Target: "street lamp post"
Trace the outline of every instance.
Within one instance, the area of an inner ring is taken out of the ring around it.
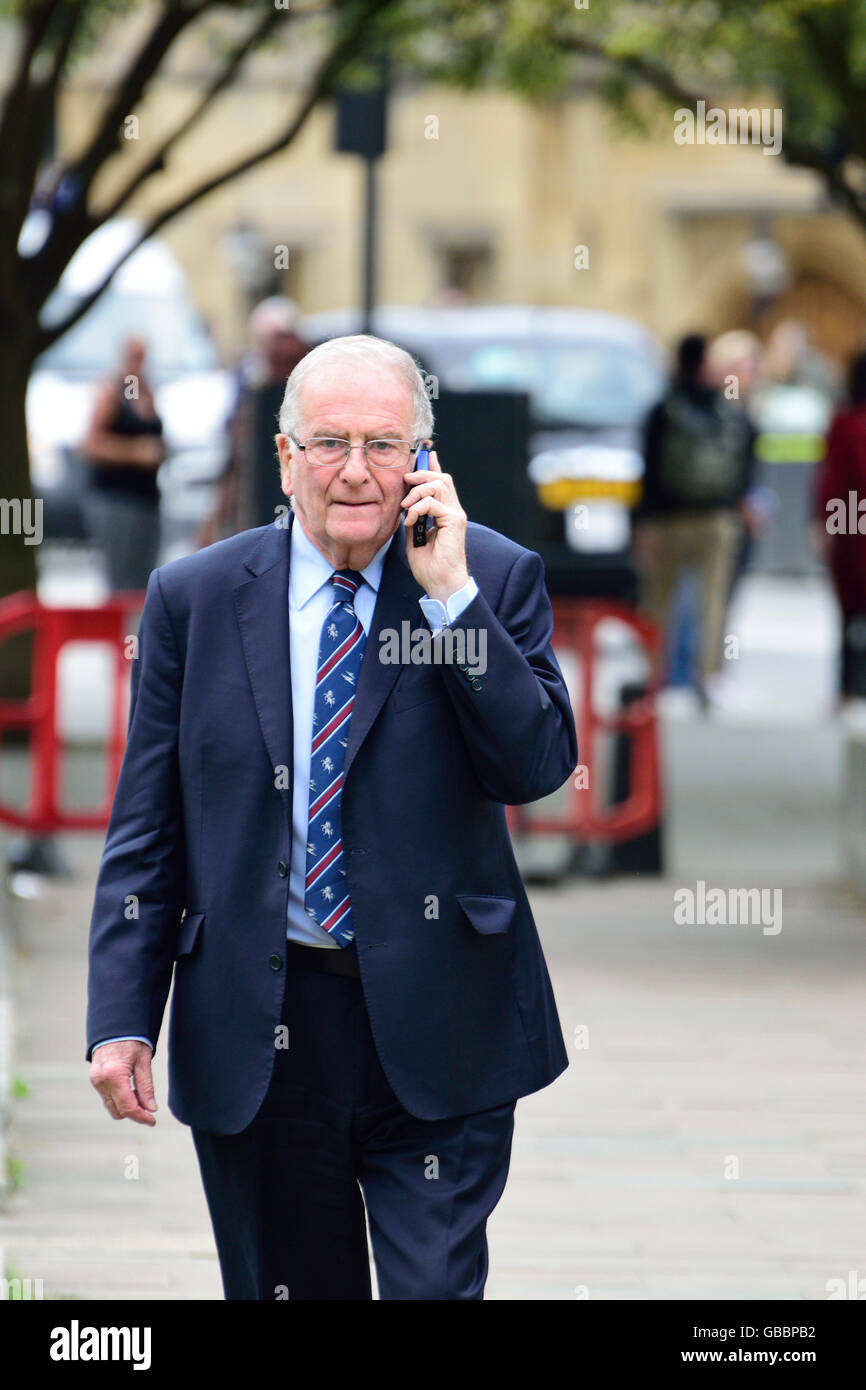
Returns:
[[[377,163],[386,148],[387,81],[384,60],[377,63],[378,78],[376,87],[363,90],[342,90],[338,92],[335,149],[339,152],[360,154],[365,164],[364,191],[364,215],[362,220],[360,301],[362,314],[362,332],[371,332],[373,310],[376,297],[377,243]]]

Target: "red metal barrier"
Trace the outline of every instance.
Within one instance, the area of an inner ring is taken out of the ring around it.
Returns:
[[[655,626],[621,603],[560,597],[554,600],[554,647],[558,654],[568,653],[579,667],[579,687],[572,691],[581,769],[586,769],[586,786],[579,785],[584,775],[578,770],[565,787],[565,804],[560,814],[528,814],[528,807],[514,807],[509,810],[509,824],[515,833],[543,834],[560,833],[581,841],[616,843],[639,836],[660,823],[661,793],[657,726],[654,701],[659,682],[661,635]],[[648,655],[651,673],[646,694],[612,717],[601,715],[594,706],[597,655],[595,638],[597,625],[612,618],[628,627],[637,636]],[[601,806],[596,784],[603,779],[594,775],[596,742],[600,735],[621,735],[630,739],[629,790],[625,799],[610,807]]]
[[[31,775],[29,804],[24,811],[0,803],[0,823],[45,835],[63,829],[103,829],[107,825],[125,744],[127,684],[131,668],[125,646],[135,624],[130,619],[143,608],[144,592],[120,593],[99,608],[44,607],[32,593],[20,593],[0,600],[0,644],[18,632],[33,631],[31,696],[21,701],[0,700],[0,753],[4,731],[22,727],[30,733]],[[584,841],[616,842],[632,838],[659,824],[660,792],[658,741],[654,704],[661,640],[657,629],[624,605],[594,600],[558,599],[553,602],[555,625],[554,648],[571,655],[578,664],[581,679],[575,707],[581,766],[588,770],[588,786],[583,788],[572,778],[565,788],[565,806],[560,814],[529,815],[522,806],[509,809],[509,823],[517,833],[562,833]],[[96,810],[66,810],[59,805],[61,744],[57,734],[58,659],[62,647],[69,642],[94,642],[109,645],[116,654],[104,801]],[[603,716],[595,709],[593,699],[596,662],[595,631],[599,624],[613,617],[636,633],[650,657],[652,678],[646,695],[615,716]],[[593,771],[595,742],[600,735],[625,735],[631,742],[629,795],[610,809],[598,806]]]
[[[125,745],[127,693],[131,664],[125,649],[127,641],[137,628],[133,618],[144,606],[144,592],[132,591],[119,594],[98,608],[44,607],[33,593],[21,592],[0,600],[0,643],[21,632],[33,631],[31,694],[24,700],[0,700],[0,753],[5,730],[26,728],[30,736],[30,797],[25,811],[0,803],[0,823],[45,835],[63,829],[104,829],[108,823],[112,799]],[[109,645],[116,653],[111,722],[108,736],[105,798],[96,810],[66,810],[60,804],[61,743],[57,731],[58,660],[61,648],[69,642],[92,642]]]

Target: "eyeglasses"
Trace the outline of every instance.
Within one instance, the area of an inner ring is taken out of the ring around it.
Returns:
[[[294,434],[289,436],[304,453],[310,466],[315,468],[342,465],[347,461],[353,448],[362,448],[367,464],[376,468],[391,469],[406,469],[412,454],[419,445],[410,441],[390,439],[370,440],[361,445],[352,445],[346,439],[329,437],[312,437],[302,444]]]

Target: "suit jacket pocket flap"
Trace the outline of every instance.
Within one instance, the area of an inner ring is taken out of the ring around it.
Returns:
[[[195,946],[205,915],[204,913],[199,913],[186,914],[182,920],[179,927],[176,951],[176,958],[191,954]]]
[[[462,908],[475,930],[482,934],[493,934],[507,931],[513,919],[517,904],[515,899],[501,896],[457,894],[457,898]]]

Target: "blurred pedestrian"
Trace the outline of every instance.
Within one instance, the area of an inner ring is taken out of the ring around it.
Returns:
[[[816,473],[814,496],[813,546],[828,566],[842,616],[842,642],[839,671],[840,692],[843,699],[855,696],[866,697],[866,504],[866,469],[866,355],[864,351],[852,360],[849,376],[848,402],[837,412],[829,430],[825,456]]]
[[[645,428],[645,469],[642,498],[635,515],[635,557],[644,577],[644,605],[650,617],[668,634],[672,607],[682,575],[696,570],[699,582],[701,626],[698,689],[703,702],[720,698],[725,684],[720,675],[724,621],[733,570],[742,532],[739,510],[749,481],[750,436],[743,412],[733,408],[713,383],[705,336],[689,333],[678,345],[676,373],[667,396],[652,409]]]
[[[725,396],[733,410],[740,412],[743,419],[746,450],[744,490],[739,509],[742,526],[742,535],[731,578],[731,593],[749,565],[757,542],[766,530],[772,515],[772,502],[766,487],[760,485],[755,450],[758,434],[752,411],[752,397],[762,373],[762,345],[757,335],[748,330],[733,330],[724,333],[712,341],[707,350],[708,371],[712,382]]]
[[[296,332],[298,309],[292,300],[274,295],[258,304],[251,313],[248,326],[251,348],[239,367],[236,402],[229,425],[230,451],[227,466],[219,485],[215,509],[198,533],[199,548],[245,529],[273,522],[278,508],[285,509],[286,499],[281,490],[275,438],[286,379],[310,347]]]
[[[794,319],[785,319],[777,323],[768,336],[764,351],[761,373],[762,381],[809,387],[827,397],[837,397],[840,393],[841,383],[837,366],[829,357],[814,346],[809,329],[804,323]]]
[[[157,561],[160,541],[160,509],[157,473],[166,456],[162,425],[146,375],[146,343],[136,335],[125,339],[115,374],[99,387],[89,429],[81,445],[81,453],[91,469],[82,505],[88,530],[103,556],[111,591],[144,589]]]

